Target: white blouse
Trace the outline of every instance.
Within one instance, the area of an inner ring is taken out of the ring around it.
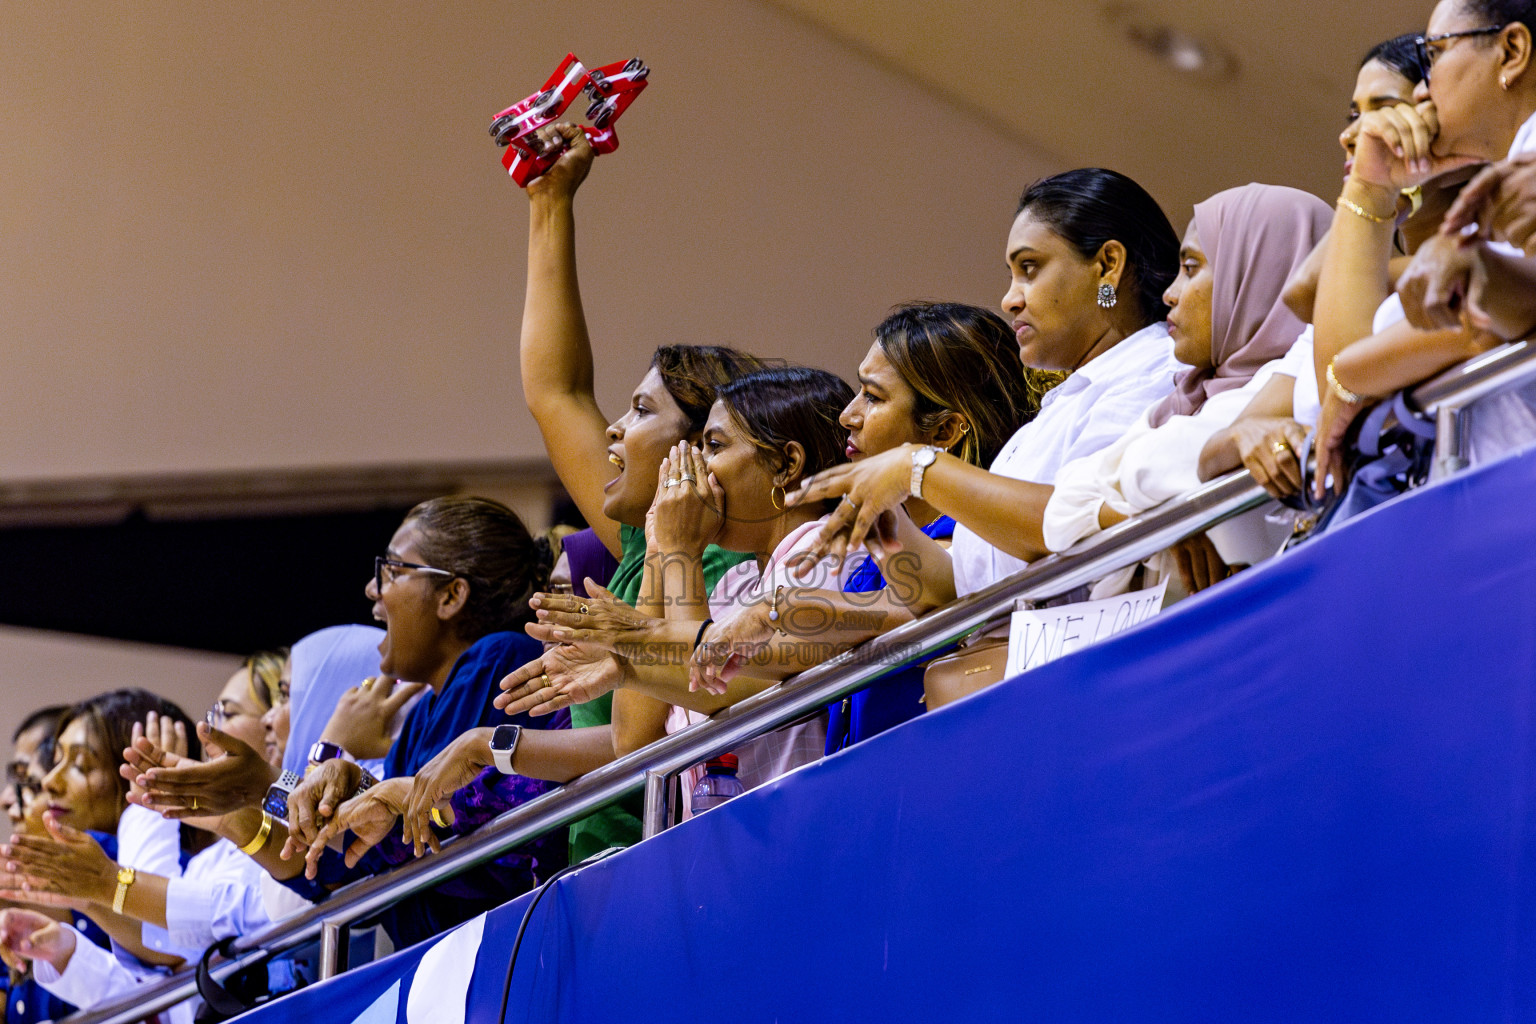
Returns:
[[[1100,451],[1122,436],[1149,406],[1172,391],[1174,375],[1184,367],[1174,358],[1172,341],[1163,322],[1142,329],[1089,362],[1044,396],[1038,416],[1011,437],[990,467],[991,472],[1014,479],[1052,485],[1060,468],[1070,461]],[[958,596],[975,592],[1025,568],[1029,564],[992,546],[960,523],[956,528],[950,551]]]

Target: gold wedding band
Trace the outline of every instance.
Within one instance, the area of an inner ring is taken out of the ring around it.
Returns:
[[[546,687],[550,684],[550,678],[546,672],[539,677],[543,682]]]
[[[430,809],[430,815],[432,822],[441,828],[448,828],[449,824],[445,819],[439,809],[435,806]]]
[[[197,797],[193,796],[191,800],[190,809],[194,811],[199,810]]]

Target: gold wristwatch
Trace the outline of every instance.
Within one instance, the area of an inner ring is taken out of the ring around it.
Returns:
[[[122,914],[126,897],[129,889],[134,883],[136,879],[136,872],[134,868],[119,866],[117,873],[117,885],[113,900],[112,909],[115,914]]]

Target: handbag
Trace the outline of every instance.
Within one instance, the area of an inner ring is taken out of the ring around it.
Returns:
[[[927,710],[931,711],[964,696],[1002,681],[1007,663],[1008,647],[1008,635],[998,636],[979,636],[961,650],[936,659],[929,663],[924,672],[924,691]]]
[[[1324,533],[1344,522],[1427,481],[1435,451],[1436,425],[1409,407],[1402,391],[1372,408],[1361,421],[1352,455],[1346,461],[1349,481],[1342,494],[1327,492],[1321,501],[1312,497],[1316,469],[1308,465],[1316,430],[1309,433],[1298,455],[1303,478],[1301,491],[1285,503],[1304,512],[1284,550]],[[1396,420],[1388,427],[1388,416]]]

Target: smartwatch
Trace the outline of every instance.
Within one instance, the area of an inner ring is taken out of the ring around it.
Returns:
[[[287,821],[289,796],[302,780],[296,772],[285,770],[277,781],[270,786],[262,802],[262,809],[274,817]]]
[[[490,748],[495,766],[500,773],[508,775],[515,774],[513,765],[516,749],[520,741],[522,726],[509,724],[496,726],[490,741]]]
[[[322,740],[318,740],[310,749],[307,762],[311,765],[317,765],[336,758],[344,756],[344,750],[337,744]]]
[[[909,489],[911,496],[923,500],[922,487],[925,470],[936,461],[939,451],[937,447],[930,445],[926,445],[914,451],[911,456],[911,471]]]

